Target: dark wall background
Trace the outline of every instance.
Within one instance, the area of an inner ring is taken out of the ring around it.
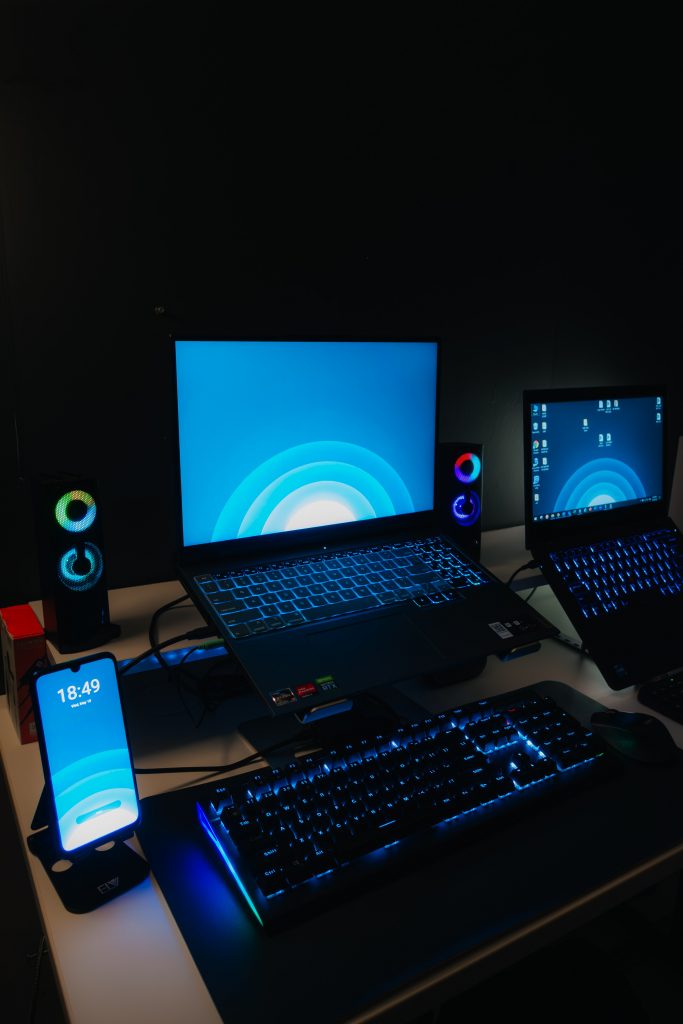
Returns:
[[[681,85],[673,24],[575,17],[573,22],[528,3],[494,14],[370,27],[366,20],[276,24],[263,10],[256,27],[220,23],[195,6],[176,19],[160,6],[123,4],[3,6],[0,112],[0,272],[2,604],[38,596],[27,481],[35,472],[64,469],[95,476],[101,489],[111,586],[172,578],[176,533],[167,334],[176,329],[232,335],[439,336],[444,342],[441,437],[484,442],[486,465],[484,527],[494,528],[522,521],[521,391],[525,387],[667,380],[672,400],[671,443],[683,432],[682,382],[674,366],[681,338],[681,162],[678,100]],[[235,443],[241,444],[249,426],[236,424]]]

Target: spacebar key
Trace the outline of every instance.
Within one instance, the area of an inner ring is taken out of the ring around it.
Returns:
[[[304,609],[300,609],[301,615],[308,621],[314,621],[334,617],[341,614],[347,614],[381,606],[376,597],[369,595],[369,596],[352,599]]]

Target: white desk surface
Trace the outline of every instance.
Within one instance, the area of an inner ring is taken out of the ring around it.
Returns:
[[[73,1024],[144,1024],[162,1021],[166,1024],[215,1024],[220,1018],[154,877],[109,903],[86,915],[73,915],[63,908],[39,860],[24,845],[27,864],[67,1016]],[[550,678],[558,679],[606,705],[632,711],[643,710],[632,689],[611,691],[590,659],[552,640],[544,641],[538,653],[506,663],[491,657],[482,676],[420,697],[434,711]],[[138,767],[184,764],[227,763],[252,751],[245,741],[232,731],[230,712],[222,708],[199,729],[190,728],[174,695],[159,692],[135,694],[143,713],[150,712],[143,729],[156,732],[155,744],[135,759]],[[37,745],[19,745],[4,695],[0,697],[0,752],[20,836],[26,837],[44,783]],[[179,583],[171,582],[110,591],[111,619],[122,626],[122,637],[106,647],[121,660],[136,655],[147,647],[147,627],[153,611],[183,593]],[[471,972],[494,955],[501,964],[515,959],[513,951],[533,948],[534,937],[557,928],[561,918],[575,921],[583,908],[574,906],[501,939],[454,964],[448,973]],[[587,916],[591,902],[602,910],[678,869],[683,861],[683,846],[652,863],[642,865],[584,902]],[[502,581],[528,559],[521,526],[487,533],[483,539],[483,561]],[[576,635],[549,588],[544,585],[532,597],[531,604],[567,634]],[[160,637],[172,637],[203,622],[194,608],[173,610],[160,621]],[[188,783],[188,775],[141,775],[138,780],[141,798]],[[683,727],[666,721],[678,745],[683,747]],[[133,673],[126,684],[129,694],[136,688]],[[376,1020],[374,1012],[363,1016],[362,1020]],[[67,660],[55,651],[55,660]],[[400,993],[398,1003],[410,994]]]

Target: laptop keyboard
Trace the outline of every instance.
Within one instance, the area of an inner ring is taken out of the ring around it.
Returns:
[[[553,565],[578,603],[584,618],[590,619],[616,612],[654,596],[658,598],[675,596],[683,593],[683,550],[679,533],[669,529],[659,529],[614,540],[606,540],[589,545],[564,549],[550,554]]]
[[[198,790],[197,809],[200,822],[213,841],[259,922],[266,925],[341,899],[368,878],[397,865],[402,854],[422,861],[430,850],[439,849],[472,828],[500,821],[508,813],[558,800],[581,782],[592,784],[612,763],[600,741],[552,698],[528,687],[502,697],[479,701],[419,719],[326,741],[324,748],[298,757],[281,768],[270,767],[233,776]]]
[[[421,540],[381,545],[327,555],[196,576],[195,581],[223,621],[229,638],[238,639],[397,603],[411,601],[421,606],[455,601],[464,591],[490,582],[484,569],[437,536]]]

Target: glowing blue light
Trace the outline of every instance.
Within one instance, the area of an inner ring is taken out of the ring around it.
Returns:
[[[461,525],[465,526],[472,525],[479,517],[481,510],[481,504],[479,499],[475,492],[472,492],[467,495],[461,494],[456,497],[452,504],[452,513]]]
[[[75,567],[79,557],[79,553],[76,547],[70,549],[61,556],[57,569],[59,581],[70,590],[77,592],[87,591],[93,587],[101,577],[103,569],[103,557],[98,547],[90,542],[85,542],[81,554],[87,563],[88,569],[84,572],[78,572]]]
[[[342,501],[329,498],[317,498],[316,500],[303,504],[296,508],[286,521],[285,527],[286,531],[354,521],[358,518],[351,508]],[[263,532],[274,532],[268,530],[268,520]]]
[[[402,478],[388,462],[369,449],[344,442],[324,441],[294,446],[269,458],[249,474],[230,495],[216,521],[212,535],[214,541],[238,536],[245,537],[303,527],[307,525],[323,525],[328,523],[372,518],[414,511],[413,500]],[[321,521],[327,512],[333,519]]]
[[[454,473],[457,479],[462,483],[469,484],[477,479],[481,470],[481,460],[475,453],[467,452],[460,455],[454,464]],[[463,468],[469,461],[471,468],[469,472]]]
[[[632,468],[620,460],[609,458],[599,458],[592,461],[574,472],[563,486],[555,502],[554,511],[560,511],[602,504],[609,504],[644,497],[646,492],[642,482]]]
[[[244,886],[229,858],[225,850],[215,834],[199,803],[197,807],[200,822],[210,838],[215,845],[251,909],[260,925],[263,926],[263,922],[256,907]]]
[[[184,648],[165,650],[163,656],[165,661],[171,664],[175,664],[181,661],[185,664],[191,660],[194,662],[209,658],[223,657],[226,653],[224,644],[222,642],[203,645],[199,648]],[[128,671],[130,675],[159,668],[159,662],[154,654],[137,663]],[[127,666],[133,659],[123,659],[118,662],[120,668]]]

